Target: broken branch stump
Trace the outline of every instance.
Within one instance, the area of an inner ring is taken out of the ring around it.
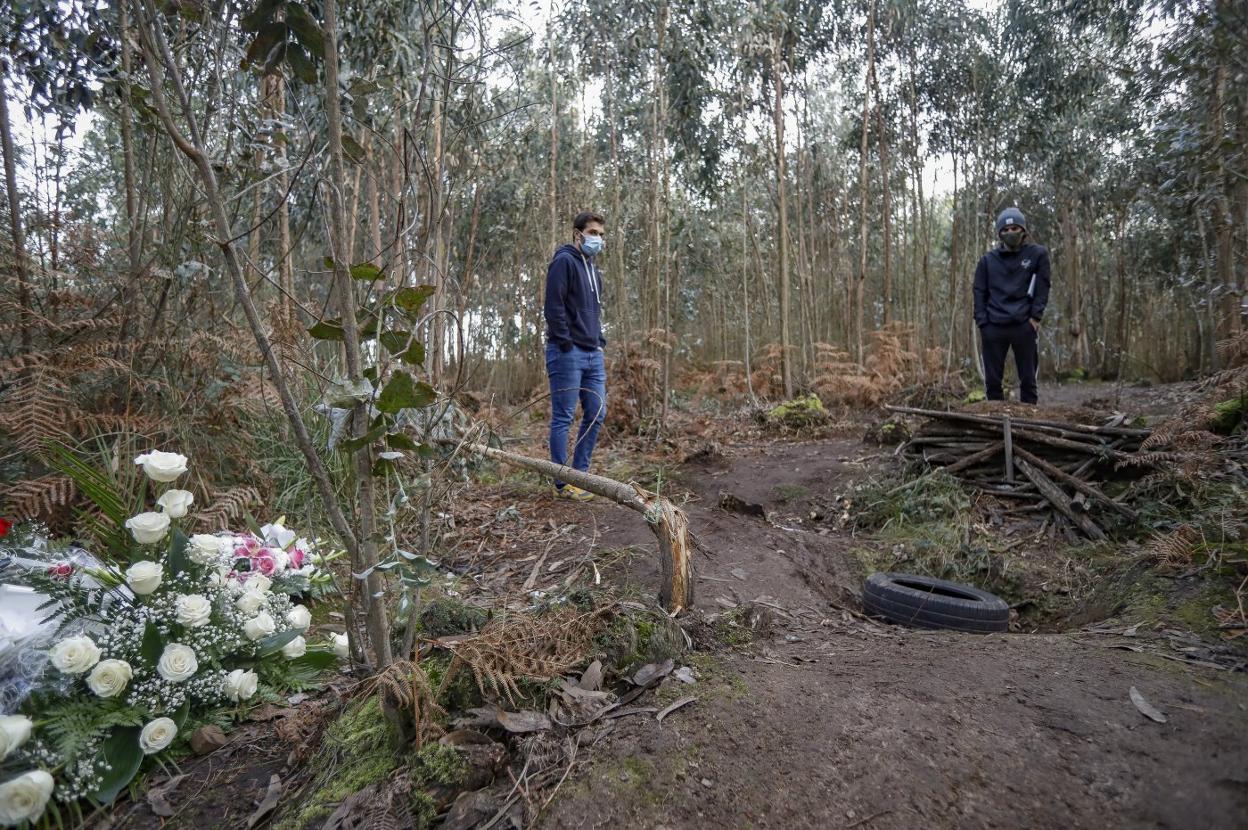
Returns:
[[[661,580],[659,603],[672,615],[691,607],[693,601],[693,567],[692,562],[693,542],[684,513],[667,499],[632,484],[627,484],[602,476],[580,471],[545,460],[532,458],[479,444],[465,444],[465,448],[477,454],[561,480],[641,513],[656,536],[659,545]]]

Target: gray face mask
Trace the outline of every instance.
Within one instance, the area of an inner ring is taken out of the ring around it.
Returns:
[[[1000,234],[1000,238],[1007,247],[1013,250],[1016,250],[1021,247],[1025,232],[1021,231],[1004,231]]]

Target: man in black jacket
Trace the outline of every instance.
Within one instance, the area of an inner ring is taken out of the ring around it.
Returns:
[[[1037,404],[1038,332],[1050,292],[1050,262],[1047,248],[1028,242],[1025,216],[1016,208],[1008,208],[997,217],[994,225],[1001,243],[981,258],[974,276],[974,319],[981,333],[983,373],[987,399],[1003,400],[1002,380],[1007,352],[1013,348],[1020,384],[1020,400],[1025,403]]]
[[[546,278],[544,312],[547,327],[546,364],[551,389],[551,416],[549,443],[551,460],[558,465],[566,465],[568,437],[579,399],[583,414],[577,434],[572,468],[587,472],[598,433],[606,414],[606,377],[604,359],[605,338],[601,328],[602,275],[594,261],[604,248],[604,218],[597,213],[581,212],[573,220],[573,242],[559,247],[549,264]],[[591,493],[561,481],[555,481],[556,496],[582,501],[593,498]]]

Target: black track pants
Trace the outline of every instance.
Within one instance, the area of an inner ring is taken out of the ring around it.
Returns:
[[[1029,320],[1018,324],[998,325],[990,323],[981,328],[982,358],[986,397],[990,400],[1004,400],[1002,382],[1007,352],[1013,349],[1020,386],[1020,398],[1023,403],[1037,403],[1038,333]]]

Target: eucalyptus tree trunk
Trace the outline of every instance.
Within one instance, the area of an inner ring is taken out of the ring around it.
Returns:
[[[25,237],[21,219],[19,198],[16,177],[16,167],[15,150],[12,138],[8,108],[8,101],[5,80],[8,70],[8,63],[0,59],[0,149],[3,153],[10,225],[10,238],[12,249],[11,267],[18,282],[18,301],[21,308],[20,341],[23,352],[29,353],[32,346],[31,320],[32,316],[32,303],[29,272],[25,248]]]
[[[297,320],[294,292],[293,258],[289,208],[289,192],[290,182],[287,168],[286,141],[276,141],[275,146],[275,157],[278,170],[276,184],[280,200],[277,207],[278,236],[277,255],[282,315],[288,326],[293,327]],[[269,77],[271,88],[268,96],[273,108],[273,115],[284,123],[286,108],[286,90],[284,77],[278,73]]]
[[[127,80],[120,85],[119,108],[119,119],[122,142],[123,174],[127,227],[127,258],[128,270],[119,336],[123,340],[129,337],[132,329],[130,321],[136,307],[139,286],[141,262],[141,231],[139,219],[139,200],[137,188],[131,90],[129,79],[133,77],[133,60],[128,8],[126,2],[118,3],[118,23],[121,34],[121,65]],[[126,395],[130,396],[130,389],[128,385]]]
[[[552,255],[559,243],[558,196],[557,181],[558,140],[558,83],[555,56],[554,21],[554,2],[551,0],[548,10],[547,29],[548,38],[547,42],[550,83],[550,154],[548,199],[550,215],[548,249]]]
[[[773,111],[776,159],[775,164],[778,200],[778,229],[777,276],[779,303],[782,382],[786,399],[792,399],[794,391],[792,365],[790,319],[790,269],[786,155],[784,134],[783,81],[784,63],[781,53],[781,35],[775,35],[773,42],[772,69],[774,92]]]
[[[882,203],[883,283],[883,324],[887,327],[892,323],[894,314],[894,278],[892,260],[892,211],[891,202],[888,135],[882,112],[882,99],[877,73],[872,72],[872,79],[875,101],[875,120],[878,136],[878,147]]]
[[[868,58],[862,115],[859,168],[859,188],[860,204],[859,227],[859,267],[854,284],[853,301],[853,325],[855,358],[861,364],[865,357],[864,306],[865,285],[868,259],[867,240],[868,219],[867,214],[867,157],[871,92],[875,84],[875,1],[871,1],[868,14]]]
[[[347,376],[354,385],[364,380],[353,287],[351,281],[345,207],[343,203],[346,183],[343,154],[342,121],[338,84],[336,0],[324,0],[325,68],[325,102],[330,163],[330,183],[328,191],[330,241],[334,256],[334,280],[344,337]],[[384,668],[392,662],[388,617],[382,576],[374,567],[377,562],[377,533],[371,445],[366,443],[353,453],[356,480],[359,527],[358,545],[352,566],[355,573],[367,573],[360,598],[366,611],[366,622],[377,669]],[[360,401],[353,407],[353,436],[362,437],[369,428],[368,405]]]

